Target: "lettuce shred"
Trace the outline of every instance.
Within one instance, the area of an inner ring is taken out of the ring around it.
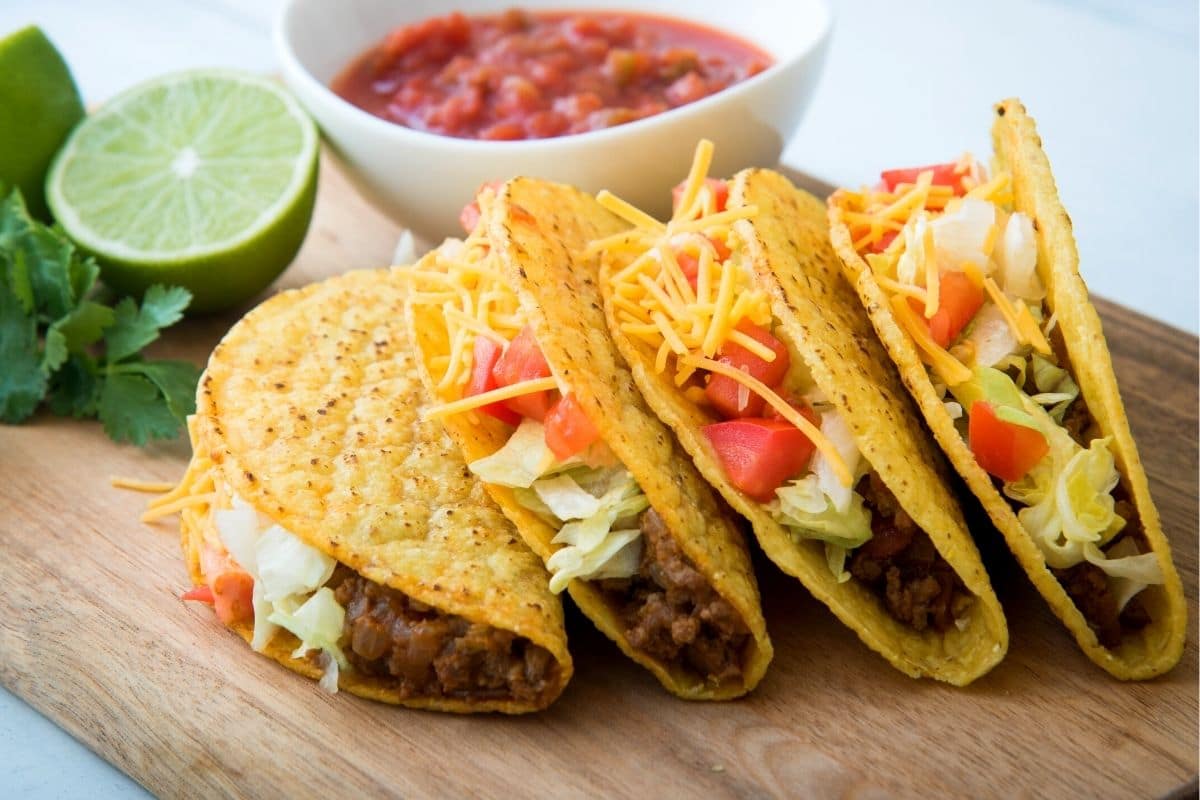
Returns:
[[[810,472],[779,487],[768,508],[774,519],[782,525],[797,539],[810,539],[824,542],[827,562],[832,573],[840,583],[850,578],[844,567],[847,552],[862,545],[871,538],[870,513],[865,506],[863,497],[852,487],[868,468],[848,427],[835,411],[826,411],[821,416],[821,431],[830,441],[854,477],[851,487],[841,484],[828,459],[819,450],[814,456]]]
[[[344,625],[344,610],[326,584],[334,572],[336,561],[283,528],[262,517],[240,497],[233,495],[232,508],[213,511],[213,519],[222,542],[236,563],[253,578],[252,601],[254,613],[254,629],[250,646],[257,651],[263,651],[281,627],[292,633],[302,642],[292,657],[302,657],[310,650],[320,650],[327,667],[321,683],[326,690],[336,691],[337,670],[349,666],[338,644]]]
[[[469,469],[484,480],[513,488],[516,501],[558,530],[552,543],[563,545],[545,562],[552,575],[549,586],[554,593],[562,592],[572,580],[629,577],[637,571],[641,558],[642,542],[638,516],[649,507],[648,500],[628,470],[609,455],[601,454],[599,458],[573,458],[563,462],[557,461],[545,443],[544,429],[541,423],[526,418],[504,446],[491,455],[471,463]]]

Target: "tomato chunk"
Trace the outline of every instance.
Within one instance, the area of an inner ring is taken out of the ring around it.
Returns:
[[[481,211],[477,201],[473,200],[465,206],[460,213],[459,221],[461,226],[467,234],[472,233],[479,222],[481,215]],[[496,180],[483,183],[476,192],[476,196],[486,188],[490,188],[497,193],[504,182]]]
[[[968,444],[981,467],[990,474],[1009,482],[1020,480],[1048,453],[1049,446],[1044,434],[1034,429],[998,418],[991,404],[981,400],[973,403],[969,411],[968,428]]]
[[[243,570],[235,569],[218,574],[210,583],[214,602],[214,609],[221,622],[227,625],[252,620],[254,615],[252,598],[253,586],[253,578]]]
[[[796,427],[787,422],[760,418],[748,418],[721,422],[704,426],[703,431],[715,450],[730,481],[740,490],[759,502],[767,502],[773,497],[775,490],[787,480],[800,474],[811,457],[814,447],[810,440]]]
[[[676,251],[676,259],[685,278],[694,290],[697,288],[698,283],[699,263],[697,258],[690,253],[685,251]]]
[[[984,301],[984,290],[978,286],[964,273],[956,271],[950,271],[942,274],[940,279],[938,308],[933,317],[927,320],[931,336],[940,347],[948,347],[958,336],[962,330],[980,309]],[[924,319],[924,304],[911,297],[908,304]]]
[[[755,339],[775,353],[774,361],[767,361],[734,342],[728,342],[716,353],[718,361],[740,369],[772,388],[782,381],[790,365],[790,358],[786,347],[766,329],[747,320],[742,320],[736,329],[740,332]],[[706,397],[720,416],[726,419],[762,416],[765,400],[752,392],[747,399],[742,391],[744,402],[739,402],[739,383],[725,375],[713,374],[705,390]]]
[[[795,401],[788,396],[784,396],[784,399],[805,418],[816,427],[820,427],[820,420],[816,413],[805,402]],[[786,421],[784,417],[772,406],[768,404],[764,410],[764,418],[773,420]]]
[[[460,225],[467,234],[472,233],[479,222],[481,215],[481,211],[477,201],[473,200],[462,208],[459,218]]]
[[[575,395],[570,393],[561,397],[546,414],[544,420],[546,444],[559,460],[564,460],[586,449],[599,438],[599,433],[576,400]]]
[[[932,171],[932,184],[952,187],[957,195],[966,194],[962,185],[962,175],[955,173],[955,162],[917,167],[888,170],[881,173],[881,178],[888,191],[894,191],[900,183],[915,184],[921,172]]]
[[[705,183],[713,193],[715,198],[717,211],[725,211],[728,197],[728,185],[726,181],[714,178],[706,178]],[[673,201],[673,209],[676,209],[682,198],[686,185],[686,180],[677,185],[672,191]]]
[[[531,327],[525,326],[508,346],[496,362],[492,374],[499,387],[551,376],[550,369],[536,341]],[[542,421],[552,405],[552,390],[544,390],[503,401],[506,407],[520,415]]]
[[[884,233],[878,241],[871,245],[872,252],[879,253],[883,253],[898,235],[899,231],[889,231]]]
[[[471,377],[463,397],[478,395],[497,388],[497,382],[493,374],[493,369],[503,353],[503,346],[486,336],[478,335],[475,340],[473,351],[473,363]],[[520,421],[520,416],[500,402],[494,402],[480,407],[480,411],[515,427]]]
[[[181,595],[181,600],[200,602],[210,605],[214,605],[214,596],[211,587],[207,585],[200,585],[188,590]]]
[[[724,241],[710,236],[708,240],[713,246],[716,252],[716,257],[717,261],[723,261],[729,258],[731,251]]]

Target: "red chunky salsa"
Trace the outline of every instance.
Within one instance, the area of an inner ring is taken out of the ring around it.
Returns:
[[[395,29],[385,40],[356,59],[333,82],[334,92],[373,115],[411,128],[459,138],[502,140],[546,138],[600,129],[647,117],[703,98],[764,70],[773,59],[758,48],[727,34],[690,22],[652,15],[609,12],[572,12],[532,13],[514,9],[501,14],[469,17],[457,12]]]

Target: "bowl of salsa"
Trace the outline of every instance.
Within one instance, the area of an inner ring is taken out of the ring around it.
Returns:
[[[715,173],[726,174],[748,165],[772,165],[798,124],[818,78],[832,21],[824,0],[795,0],[786,4],[693,1],[682,18],[665,2],[524,2],[520,6],[476,0],[449,5],[419,0],[399,4],[385,0],[286,0],[276,26],[275,39],[285,81],[319,123],[326,138],[362,191],[395,219],[428,240],[453,233],[457,214],[481,183],[524,174],[571,183],[593,192],[605,188],[653,210],[668,211],[657,190],[686,168],[694,143],[703,136],[718,142]]]

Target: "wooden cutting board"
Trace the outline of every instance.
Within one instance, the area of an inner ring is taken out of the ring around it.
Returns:
[[[147,497],[110,488],[110,475],[175,481],[189,457],[185,443],[139,448],[111,444],[98,425],[40,415],[22,427],[0,427],[0,682],[153,792],[164,797],[572,796],[697,797],[786,795],[807,797],[968,796],[1156,796],[1194,792],[1197,763],[1197,339],[1110,304],[1100,303],[1125,400],[1189,600],[1191,638],[1181,664],[1167,677],[1143,684],[1119,684],[1085,659],[993,537],[982,540],[1012,630],[1010,655],[994,671],[965,690],[906,678],[886,665],[799,587],[760,558],[759,574],[776,657],[766,678],[751,698],[724,704],[687,703],[672,698],[574,613],[568,620],[577,673],[561,699],[545,713],[522,718],[445,716],[378,705],[344,694],[333,696],[252,652],[205,608],[177,600],[187,583],[173,519],[148,527],[137,520]],[[388,264],[399,229],[365,204],[333,164],[325,164],[314,229],[279,288],[295,287],[340,271]],[[201,363],[236,315],[185,321],[157,349]]]

